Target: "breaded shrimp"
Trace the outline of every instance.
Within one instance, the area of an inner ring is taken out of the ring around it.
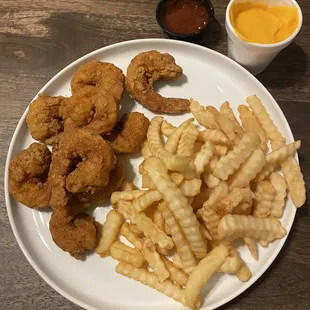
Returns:
[[[50,204],[52,208],[56,209],[65,206],[68,200],[67,193],[95,192],[103,187],[108,183],[110,171],[114,168],[115,162],[115,157],[112,149],[109,144],[100,136],[83,129],[79,129],[74,131],[70,131],[64,134],[57,145],[53,149],[52,162],[49,176],[51,187],[51,195]]]
[[[51,217],[49,227],[53,240],[57,246],[77,259],[82,259],[86,251],[94,249],[98,242],[98,232],[99,224],[94,219],[94,218],[84,213],[88,206],[87,204],[80,202],[76,197],[72,197],[66,206],[57,210],[54,210]]]
[[[62,109],[62,113],[64,121],[64,131],[79,128],[84,128],[94,133],[102,135],[111,131],[117,122],[119,106],[112,94],[103,87],[94,88],[94,87],[87,86],[82,88],[73,94],[71,98],[68,99],[68,103]]]
[[[119,161],[117,161],[115,167],[111,172],[109,178],[109,182],[106,186],[92,194],[93,193],[78,193],[77,196],[79,200],[91,203],[102,203],[109,199],[111,195],[114,191],[117,191],[122,184],[124,179],[124,169],[122,165]]]
[[[105,88],[108,91],[112,93],[117,102],[119,102],[124,90],[124,81],[125,79],[121,69],[110,63],[105,62],[101,62],[97,60],[93,60],[79,67],[76,72],[75,72],[71,81],[71,89],[73,94],[86,86],[96,86]]]
[[[157,112],[161,112],[174,114],[189,111],[189,101],[185,99],[173,98],[165,98],[153,90],[153,83],[158,80],[162,79],[167,80],[173,80],[182,76],[183,72],[182,68],[175,63],[175,59],[169,54],[162,54],[155,50],[141,53],[134,57],[127,69],[126,84],[127,90],[133,98],[150,110]]]
[[[65,105],[67,101],[67,98],[61,96],[55,97],[50,97],[43,94],[40,94],[38,98],[32,102],[29,106],[29,111],[26,120],[31,136],[36,140],[43,142],[47,144],[53,144],[58,137],[63,131],[63,119],[61,113],[61,107]]]
[[[131,153],[135,152],[140,150],[142,144],[145,140],[149,124],[149,120],[141,113],[137,112],[132,112],[124,115],[119,122],[115,127],[111,133],[105,136],[105,139],[109,142],[116,154]]]
[[[27,149],[22,151],[10,161],[9,170],[9,192],[15,199],[30,208],[44,208],[49,206],[50,189],[47,179],[51,161],[51,154],[47,147],[39,143],[32,143]]]

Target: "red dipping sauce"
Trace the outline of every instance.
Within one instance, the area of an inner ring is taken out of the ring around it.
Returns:
[[[163,5],[161,9],[160,16],[161,21],[168,30],[175,33],[180,34],[189,34],[198,33],[208,24],[209,20],[209,10],[205,3],[201,0],[167,0]]]

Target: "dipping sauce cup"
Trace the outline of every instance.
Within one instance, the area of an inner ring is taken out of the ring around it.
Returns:
[[[227,7],[225,25],[228,37],[228,56],[240,64],[253,74],[256,75],[264,71],[271,62],[278,54],[282,50],[291,43],[301,29],[303,19],[302,12],[298,4],[295,0],[231,0]],[[233,15],[240,14],[237,18]],[[240,31],[239,26],[244,28]],[[285,30],[280,28],[285,26]],[[238,7],[237,14],[235,11]],[[253,8],[249,7],[253,4]]]
[[[157,22],[169,38],[187,41],[193,41],[205,31],[214,18],[214,9],[212,3],[208,0],[161,0],[157,7],[156,14]]]

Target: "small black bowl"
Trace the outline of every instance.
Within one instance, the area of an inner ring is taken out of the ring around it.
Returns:
[[[168,38],[192,42],[198,39],[207,31],[209,25],[213,22],[214,18],[214,8],[212,3],[208,0],[201,0],[205,5],[207,8],[209,12],[209,19],[207,24],[198,32],[193,33],[189,34],[185,34],[177,33],[173,32],[166,28],[166,27],[162,21],[160,16],[161,10],[163,6],[166,2],[171,0],[161,0],[158,5],[156,11],[156,18],[158,23],[163,30],[165,34]]]

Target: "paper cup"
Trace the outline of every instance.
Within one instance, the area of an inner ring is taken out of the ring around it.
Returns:
[[[261,0],[256,2],[265,3],[273,5],[295,6],[298,12],[299,20],[298,26],[293,34],[285,40],[274,44],[263,44],[249,43],[242,40],[235,32],[230,20],[230,11],[231,7],[234,2],[247,2],[250,0],[231,0],[227,7],[225,25],[228,36],[228,57],[234,60],[240,64],[253,74],[256,75],[264,71],[266,68],[277,55],[280,51],[289,45],[297,35],[301,28],[303,20],[302,12],[298,4],[295,0]]]

